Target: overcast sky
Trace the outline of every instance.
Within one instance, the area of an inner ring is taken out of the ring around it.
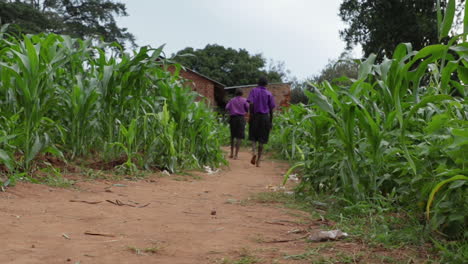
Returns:
[[[156,47],[162,44],[166,44],[165,51],[167,56],[186,47],[202,48],[209,44],[217,44],[236,49],[244,48],[252,54],[262,53],[265,58],[284,62],[287,69],[291,70],[291,75],[302,79],[319,73],[329,60],[337,58],[344,49],[345,44],[339,37],[339,30],[345,28],[338,15],[338,11],[341,0],[119,0],[126,4],[129,16],[117,19],[120,27],[127,27],[129,31],[135,35],[138,46],[149,45]]]

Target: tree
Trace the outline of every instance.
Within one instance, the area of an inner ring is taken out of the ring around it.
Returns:
[[[260,54],[250,55],[247,50],[243,49],[236,50],[231,48],[226,48],[220,45],[214,44],[208,45],[202,49],[194,49],[190,47],[183,49],[172,55],[175,61],[189,68],[218,81],[228,86],[244,85],[257,83],[259,76],[264,75],[268,78],[269,82],[282,82],[288,73],[284,68],[284,63],[270,63],[269,69],[266,69],[266,59]]]
[[[124,28],[119,28],[116,23],[114,16],[127,16],[125,4],[116,2],[112,0],[20,0],[12,1],[0,0],[0,13],[1,23],[7,24],[11,24],[8,33],[18,35],[22,33],[32,33],[49,32],[69,35],[73,37],[86,38],[102,38],[107,42],[118,42],[123,46],[127,40],[131,45],[135,45],[135,37]]]
[[[305,90],[309,90],[309,84],[308,84],[310,80],[308,79],[301,81],[296,78],[293,78],[291,84],[291,88],[292,86],[291,92],[290,103],[293,104],[297,104],[301,103],[304,104],[308,104],[308,99],[304,92]]]
[[[364,55],[367,56],[371,53],[383,54],[390,57],[394,49],[398,44],[407,42],[411,43],[415,50],[419,50],[426,45],[433,44],[438,42],[437,14],[437,0],[344,0],[340,7],[339,15],[344,22],[348,24],[347,28],[340,32],[341,36],[346,42],[349,49],[354,45],[359,43],[363,46]],[[446,2],[442,0],[440,5],[445,8]]]
[[[266,76],[267,76],[270,82],[283,82],[288,81],[292,79],[290,70],[286,69],[286,64],[282,61],[275,61],[271,59],[270,60],[267,68],[268,68]]]
[[[291,103],[295,104],[300,103],[308,104],[308,97],[304,94],[304,90],[312,90],[311,84],[322,83],[320,82],[327,81],[338,85],[345,86],[350,85],[352,82],[349,80],[339,79],[342,77],[346,77],[350,79],[356,79],[358,75],[359,64],[352,59],[349,54],[345,53],[340,55],[339,59],[329,60],[328,64],[321,70],[320,74],[310,77],[303,81],[300,81],[294,78],[292,82]]]
[[[350,84],[350,81],[339,80],[340,77],[347,77],[351,79],[356,79],[358,76],[358,72],[359,66],[348,54],[344,53],[336,60],[329,60],[328,64],[322,69],[319,75],[312,77],[312,82],[316,83],[320,83],[324,81],[334,82],[340,85],[345,85]]]
[[[4,0],[0,0],[0,23],[6,24],[10,24],[7,33],[17,35],[22,32],[28,34],[36,34],[45,31],[45,29],[53,27],[47,15],[39,10],[34,8],[29,4],[21,2],[7,2]]]

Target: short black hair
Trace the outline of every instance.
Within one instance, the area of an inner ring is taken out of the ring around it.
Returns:
[[[242,89],[236,89],[235,94],[235,96],[242,96],[243,94],[243,93]]]
[[[268,81],[266,77],[265,76],[261,76],[258,81],[258,85],[261,86],[266,86],[268,83]]]

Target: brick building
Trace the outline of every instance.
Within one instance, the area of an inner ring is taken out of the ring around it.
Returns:
[[[256,85],[248,85],[228,87],[206,76],[188,68],[182,68],[179,73],[180,76],[188,80],[187,84],[192,87],[193,90],[199,93],[202,97],[207,99],[207,101],[211,107],[216,108],[224,109],[225,106],[228,100],[233,97],[236,89],[242,89],[244,92],[244,97],[247,97],[250,92]],[[267,85],[267,89],[272,93],[275,99],[275,103],[278,108],[290,106],[291,87],[290,83],[272,83]],[[176,68],[172,67],[169,67],[168,71],[174,72]]]
[[[223,108],[225,104],[225,99],[224,101],[225,94],[224,85],[214,80],[191,69],[186,68],[180,70],[179,75],[184,78],[188,80],[187,84],[192,87],[192,89],[198,93],[203,97],[206,98],[210,106],[215,107],[219,107]],[[174,67],[169,67],[169,71],[174,72]]]
[[[271,92],[275,99],[276,108],[287,107],[290,105],[291,89],[291,83],[272,83],[267,85],[267,89]],[[236,89],[243,89],[243,96],[247,98],[247,97],[251,90],[258,85],[246,85],[244,86],[238,86],[228,87],[224,88],[229,97],[233,97]]]

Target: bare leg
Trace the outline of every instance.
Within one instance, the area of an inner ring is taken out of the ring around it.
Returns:
[[[251,164],[254,165],[255,165],[256,161],[256,141],[252,141],[252,153]]]
[[[238,154],[242,140],[241,138],[237,138],[236,140],[235,151],[234,159],[237,159],[238,158]]]
[[[234,146],[234,137],[231,137],[231,150],[229,158],[233,158]]]
[[[263,144],[259,142],[258,149],[258,157],[256,162],[256,166],[259,167],[260,167],[260,161],[262,154],[263,148]]]

